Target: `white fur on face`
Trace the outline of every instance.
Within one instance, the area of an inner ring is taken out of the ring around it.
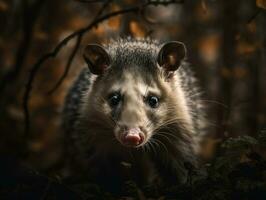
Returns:
[[[136,74],[128,72],[129,73],[124,73],[123,77],[111,86],[110,91],[119,91],[123,97],[122,104],[120,108],[120,116],[117,123],[119,125],[115,129],[115,134],[118,139],[121,133],[125,127],[130,128],[142,127],[143,132],[145,136],[144,143],[151,137],[151,133],[152,127],[148,118],[147,113],[151,109],[144,99],[149,95],[152,94],[160,97],[161,92],[155,83],[147,84],[140,76],[136,76]]]

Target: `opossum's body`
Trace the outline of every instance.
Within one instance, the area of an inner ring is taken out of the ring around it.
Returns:
[[[162,45],[150,40],[135,40],[131,39],[115,41],[105,46],[105,50],[99,46],[91,45],[84,57],[88,64],[90,69],[84,68],[67,95],[63,115],[63,126],[72,158],[71,162],[75,171],[109,188],[119,187],[120,183],[131,178],[141,185],[157,180],[165,184],[179,183],[186,181],[187,170],[183,164],[189,163],[195,166],[197,162],[197,153],[200,140],[204,134],[206,126],[205,117],[205,112],[200,100],[200,92],[196,81],[187,64],[183,61],[184,55],[179,58],[180,54],[184,54],[185,50],[183,44],[175,42]]]

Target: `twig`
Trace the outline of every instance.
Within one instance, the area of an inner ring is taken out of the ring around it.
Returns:
[[[51,58],[55,57],[64,46],[72,39],[77,36],[82,35],[103,21],[104,21],[115,16],[116,16],[128,13],[138,12],[142,9],[150,5],[167,5],[175,3],[183,3],[183,1],[179,1],[173,0],[172,1],[160,2],[149,1],[139,5],[125,9],[120,10],[109,13],[104,15],[93,21],[85,27],[78,30],[69,35],[65,38],[55,47],[53,51],[46,54],[41,57],[33,66],[30,71],[29,77],[25,87],[25,92],[23,98],[23,105],[24,115],[25,125],[24,132],[26,139],[29,135],[30,122],[29,109],[29,100],[35,76],[44,62]],[[73,49],[72,55],[74,54],[74,50]]]
[[[107,0],[101,8],[95,17],[94,20],[97,20],[99,16],[100,17],[104,11],[109,5],[111,3],[112,3],[113,0]]]
[[[57,90],[59,86],[60,86],[67,75],[71,67],[72,62],[80,46],[81,40],[82,42],[83,33],[82,33],[77,36],[77,38],[76,43],[71,54],[69,58],[63,74],[52,89],[50,91],[49,89],[48,95],[52,94],[53,92]],[[93,21],[98,19],[98,18],[108,6],[112,1],[113,0],[107,0],[96,15]]]
[[[261,11],[261,9],[259,8],[257,8],[256,11],[247,21],[248,24],[252,22],[259,14]]]
[[[76,43],[71,54],[69,58],[63,74],[54,86],[49,92],[48,90],[48,95],[52,94],[55,90],[57,90],[59,86],[60,86],[67,75],[69,71],[73,60],[75,55],[76,55],[77,51],[79,48],[81,42],[82,36],[84,34],[79,34],[77,38]]]

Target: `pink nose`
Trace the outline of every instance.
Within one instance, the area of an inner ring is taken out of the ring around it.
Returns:
[[[130,129],[126,131],[126,132],[122,138],[122,142],[127,145],[132,146],[136,146],[142,143],[143,141],[143,137],[141,133],[141,130],[138,128],[130,128]]]

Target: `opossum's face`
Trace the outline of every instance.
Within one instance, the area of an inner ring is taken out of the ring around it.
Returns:
[[[132,66],[125,68],[122,73],[116,73],[116,70],[105,70],[108,66],[112,65],[109,56],[103,48],[94,45],[90,46],[86,56],[84,56],[90,67],[91,72],[100,76],[95,82],[93,94],[96,98],[93,98],[94,104],[99,106],[94,109],[101,109],[100,114],[105,115],[105,119],[109,118],[113,122],[112,131],[116,138],[122,145],[132,147],[138,147],[146,144],[154,134],[154,130],[160,126],[166,118],[167,111],[169,110],[169,92],[171,89],[170,84],[166,82],[166,78],[177,69],[180,63],[180,55],[173,55],[173,47],[178,44],[178,48],[180,48],[180,43],[174,43],[167,48],[163,47],[158,54],[158,60],[154,61],[154,66],[149,66],[156,68],[155,73],[148,75],[140,70],[136,70],[136,68],[141,69],[141,66],[136,66],[136,63],[128,64]],[[159,69],[161,65],[165,69]]]
[[[137,147],[145,144],[149,140],[152,135],[153,130],[156,125],[162,117],[163,111],[165,110],[164,97],[161,90],[155,82],[148,85],[142,78],[141,76],[135,76],[136,74],[128,72],[129,73],[124,73],[123,77],[111,81],[108,85],[109,87],[105,89],[106,95],[104,95],[105,101],[103,105],[105,112],[105,114],[110,116],[115,123],[114,128],[114,134],[117,140],[122,144],[126,146]]]

